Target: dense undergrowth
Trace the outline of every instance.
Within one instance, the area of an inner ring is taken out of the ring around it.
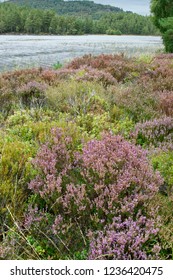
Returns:
[[[88,55],[74,60],[68,65],[58,70],[46,69],[28,69],[0,74],[0,259],[173,259],[173,254],[173,195],[172,191],[173,179],[173,55],[161,55],[150,58],[127,58],[122,55],[101,55],[97,57]]]

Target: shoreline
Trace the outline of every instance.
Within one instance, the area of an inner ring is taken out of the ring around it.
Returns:
[[[49,33],[41,34],[36,34],[20,33],[3,33],[5,34],[0,34],[0,36],[38,36],[42,37],[45,36],[49,36],[54,37],[52,36],[62,37],[62,36],[64,37],[71,36],[75,37],[82,36],[80,37],[85,36],[101,36],[118,37],[128,36],[131,37],[129,36],[144,37],[161,37],[161,35],[151,35],[153,34],[148,35],[140,34],[142,35],[136,34],[126,34],[116,35],[100,34],[75,34],[77,35],[71,34],[72,35],[68,34],[61,35],[59,34],[47,34]]]

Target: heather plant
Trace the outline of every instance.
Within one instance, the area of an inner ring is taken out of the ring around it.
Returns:
[[[127,85],[129,86],[123,85],[116,87],[114,86],[109,88],[107,92],[107,98],[112,105],[114,104],[115,105],[119,108],[124,111],[125,115],[132,119],[135,122],[147,120],[152,119],[158,116],[159,115],[158,110],[158,101],[155,96],[155,94],[145,87],[142,87],[136,84],[132,84],[134,85]]]
[[[46,86],[43,84],[33,81],[32,81],[23,86],[18,89],[17,93],[18,93],[21,105],[22,106],[25,108],[28,107],[30,108],[35,107],[42,107],[45,105],[46,101],[45,90],[46,92]]]
[[[18,90],[22,95],[22,89],[23,91],[23,95],[27,95],[27,91],[29,96],[29,91],[31,91],[31,95],[32,95],[32,91],[35,91],[35,95],[38,95],[38,92],[40,92],[40,95],[45,91],[46,87],[45,85],[49,86],[50,85],[56,84],[57,82],[60,78],[58,78],[59,72],[54,70],[48,69],[44,69],[40,68],[38,69],[34,69],[18,70],[10,72],[4,73],[0,76],[0,97],[5,103],[7,99],[10,101],[12,97],[15,102],[19,101],[18,100]],[[22,97],[25,99],[27,98]]]
[[[136,62],[132,59],[128,59],[123,55],[100,55],[98,56],[86,55],[82,57],[74,59],[67,67],[67,68],[77,70],[75,69],[79,69],[83,67],[89,67],[95,69],[97,69],[97,71],[103,71],[106,73],[108,73],[115,79],[119,82],[122,82],[128,80],[134,80],[138,74],[139,73],[145,69],[145,65],[140,63],[134,63]]]
[[[157,230],[153,228],[153,223],[151,220],[147,221],[145,216],[139,216],[135,221],[131,218],[124,220],[120,217],[114,218],[111,224],[109,224],[101,231],[94,232],[89,234],[90,244],[89,259],[104,259],[125,260],[129,260],[133,259],[138,260],[143,260],[148,258],[146,251],[148,251],[148,255],[150,253],[151,260],[154,254],[154,258],[159,258],[159,255],[161,247],[156,243],[151,249],[150,246],[147,247],[148,236],[156,235]],[[143,249],[143,245],[145,245],[145,252]]]
[[[0,113],[4,115],[5,117],[9,115],[14,109],[16,105],[15,102],[16,104],[16,97],[13,90],[8,88],[9,87],[3,87],[1,88],[0,89],[0,105],[1,103],[0,109]]]
[[[12,71],[11,72],[3,73],[1,76],[0,88],[7,87],[15,91],[17,89],[25,84],[26,84],[35,80],[36,79],[41,82],[40,78],[42,71],[41,67],[40,69],[29,69],[23,70],[25,69]]]
[[[135,141],[136,144],[139,144],[145,147],[148,146],[160,147],[161,148],[165,146],[166,149],[166,145],[172,149],[172,145],[173,129],[173,119],[170,117],[162,117],[162,118],[144,122],[145,123],[138,123],[135,127],[134,131],[131,135],[131,136]]]
[[[62,76],[58,73],[61,73],[61,71],[63,72],[63,70],[60,70],[60,71],[49,69],[43,69],[43,70],[40,74],[40,76],[41,80],[45,82],[47,85],[51,86],[57,83],[57,80],[61,79],[61,77]],[[65,78],[66,76],[67,75],[62,75],[63,76],[62,78]]]
[[[35,179],[30,182],[29,187],[33,194],[33,199],[30,200],[30,205],[25,215],[25,219],[22,226],[26,236],[30,236],[34,240],[35,244],[39,243],[41,251],[45,253],[39,256],[58,259],[67,257],[72,258],[81,254],[85,248],[88,252],[88,258],[93,259],[112,259],[116,258],[139,259],[146,259],[148,254],[157,257],[156,248],[150,242],[158,231],[152,218],[152,211],[148,212],[147,207],[148,203],[155,195],[162,181],[161,177],[153,171],[147,160],[145,152],[124,140],[122,137],[109,134],[103,135],[101,140],[94,140],[90,141],[84,145],[80,152],[75,152],[73,143],[70,138],[59,129],[53,129],[51,141],[42,146],[33,162],[37,172]],[[106,249],[100,250],[100,243],[103,237],[106,244]],[[150,249],[147,250],[145,246],[146,242]]]
[[[77,81],[88,81],[92,82],[102,83],[105,87],[109,85],[117,84],[117,79],[113,77],[113,75],[104,70],[100,70],[96,68],[93,68],[84,64],[78,69],[68,68],[68,66],[63,68],[56,72],[55,77],[51,80],[54,80],[50,83],[49,84],[53,86],[57,86],[59,82],[63,80],[70,81],[76,80]],[[50,76],[52,72],[53,71],[49,71]],[[47,79],[44,74],[43,72],[44,78],[46,78]],[[55,78],[56,76],[56,80]]]
[[[80,68],[78,73],[76,75],[76,80],[79,81],[92,81],[101,83],[106,87],[110,85],[116,85],[117,83],[117,79],[113,77],[113,75],[105,71],[96,69],[94,68],[85,66]]]
[[[142,73],[141,72],[141,77],[139,81],[140,84],[143,84],[150,88],[154,91],[165,91],[163,90],[172,91],[173,89],[172,79],[173,71],[173,66],[172,68],[173,63],[173,59],[171,55],[172,54],[165,55],[161,54],[163,55],[156,56],[153,60],[148,69]]]
[[[49,81],[49,85],[54,86],[58,85],[58,83],[65,80],[68,81],[74,80],[74,77],[81,74],[81,71],[72,69],[69,69],[65,67],[62,67],[64,68],[55,71],[49,70],[43,71],[42,76],[43,79]],[[83,71],[82,72],[83,74]]]
[[[162,112],[167,116],[168,116],[172,117],[173,115],[173,91],[163,91],[158,93],[159,97],[159,108],[161,112]]]

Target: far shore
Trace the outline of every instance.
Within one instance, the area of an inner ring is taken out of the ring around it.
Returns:
[[[161,35],[157,35],[153,34],[155,35],[149,34],[151,35],[137,34],[126,34],[116,35],[100,34],[74,34],[76,35],[72,34],[62,34],[64,35],[58,34],[51,34],[47,33],[43,34],[36,34],[20,33],[3,33],[1,34],[0,35],[1,36],[56,36],[60,37],[64,36],[68,37],[66,36],[75,36],[73,37],[81,36],[107,36],[114,37],[131,36],[146,37],[161,37]]]

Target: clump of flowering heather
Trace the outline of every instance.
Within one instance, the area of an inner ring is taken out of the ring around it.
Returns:
[[[36,79],[37,78],[39,78],[39,76],[42,71],[42,69],[40,68],[38,69],[26,69],[16,70],[11,72],[3,73],[1,77],[1,80],[4,85],[7,85],[7,83],[9,87],[13,89],[16,89],[24,84],[26,84]]]
[[[78,69],[65,68],[58,71],[57,72],[57,82],[63,80],[69,80],[71,79],[79,81],[91,81],[100,82],[104,84],[104,86],[117,84],[117,80],[111,74],[106,71],[97,69],[98,68],[93,68],[90,66],[80,65],[82,66]]]
[[[46,85],[41,83],[36,82],[35,80],[24,85],[18,89],[18,94],[21,101],[22,106],[27,107],[40,107],[44,105],[46,100],[45,94],[46,90]]]
[[[41,241],[44,236],[48,236],[47,245],[52,246],[51,239],[58,249],[53,246],[52,251],[53,257],[58,258],[62,258],[69,253],[72,257],[77,252],[81,252],[85,248],[89,250],[89,258],[99,258],[104,259],[104,253],[113,259],[119,258],[126,259],[147,259],[147,251],[144,245],[150,241],[157,232],[152,217],[152,213],[147,211],[147,206],[149,202],[154,196],[162,182],[162,180],[158,173],[154,173],[147,160],[145,152],[141,149],[129,143],[119,136],[113,136],[109,134],[103,135],[102,140],[92,140],[85,144],[81,152],[74,152],[73,144],[70,138],[64,135],[60,129],[53,129],[51,143],[44,144],[38,153],[33,163],[38,172],[37,176],[28,186],[37,197],[36,199],[38,206],[30,205],[31,215],[26,214],[25,223],[30,234]],[[102,239],[105,239],[101,250]],[[45,221],[43,213],[47,213]]]
[[[41,80],[47,84],[49,85],[53,85],[56,84],[57,81],[61,75],[59,75],[59,71],[51,69],[45,69],[41,72],[40,76]],[[62,78],[64,78],[66,75],[63,76],[62,74]]]
[[[83,67],[90,67],[99,71],[103,71],[106,73],[108,73],[119,82],[125,81],[127,79],[131,80],[132,79],[145,69],[145,65],[144,64],[136,63],[131,59],[127,59],[125,56],[121,55],[102,55],[104,54],[97,56],[88,55],[82,56],[84,57],[74,59],[67,67],[70,69],[75,69],[73,70],[79,69]],[[133,75],[135,72],[135,76]]]
[[[109,73],[105,72],[107,71],[99,70],[94,68],[88,67],[84,67],[79,69],[81,70],[77,72],[81,73],[79,72],[83,71],[83,75],[78,77],[77,76],[77,80],[90,81],[102,82],[105,86],[117,84],[117,80]]]
[[[139,81],[140,84],[144,84],[153,89],[153,91],[162,91],[166,90],[171,91],[173,90],[172,75],[173,77],[173,70],[172,66],[173,60],[172,56],[168,54],[169,55],[164,55],[156,56],[153,61],[150,65],[150,68],[143,72]]]
[[[136,125],[134,133],[131,135],[133,139],[135,139],[136,144],[138,144],[146,146],[150,146],[159,147],[167,145],[171,147],[172,142],[173,138],[173,118],[169,117],[162,117],[162,118],[149,121],[143,123],[139,123]]]
[[[146,252],[143,248],[147,241],[149,236],[157,234],[158,230],[154,228],[153,221],[147,220],[145,216],[140,215],[136,220],[130,218],[123,220],[121,216],[113,218],[112,223],[106,226],[103,230],[95,232],[91,232],[89,235],[90,240],[90,244],[89,259],[106,259],[125,260],[129,260],[133,259],[138,260],[143,260],[148,258]],[[155,244],[150,253],[155,253],[155,258],[159,256],[160,246],[157,244]],[[157,245],[157,253],[155,250]],[[148,247],[148,251],[150,250]]]

